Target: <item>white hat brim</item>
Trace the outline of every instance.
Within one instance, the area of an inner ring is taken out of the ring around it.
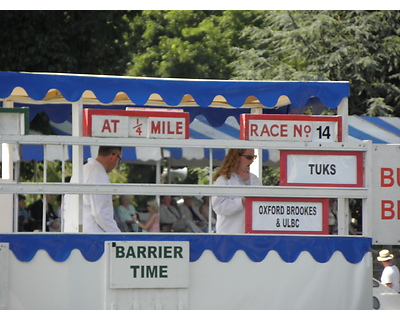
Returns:
[[[386,261],[390,260],[394,258],[393,254],[392,254],[387,257],[381,258],[383,257],[377,257],[377,260],[380,261]]]

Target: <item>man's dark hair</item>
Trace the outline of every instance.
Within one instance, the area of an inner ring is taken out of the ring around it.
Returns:
[[[100,146],[98,151],[98,155],[101,156],[108,156],[113,153],[121,153],[122,149],[122,147],[114,146]]]

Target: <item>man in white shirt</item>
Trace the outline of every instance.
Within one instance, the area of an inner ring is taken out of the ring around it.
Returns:
[[[84,194],[83,197],[83,222],[82,231],[86,233],[97,233],[112,232],[119,233],[120,231],[114,218],[114,210],[112,200],[112,195],[93,194],[89,195]],[[118,165],[121,160],[122,154],[122,147],[114,147],[100,146],[99,149],[97,159],[89,158],[87,163],[83,167],[83,183],[88,184],[111,184],[108,175]],[[72,207],[73,195],[65,195],[65,221],[64,232],[77,232],[77,226],[74,225],[72,216],[73,214]],[[71,183],[77,183],[78,177],[72,176]]]
[[[392,259],[394,258],[394,254],[390,254],[389,250],[385,249],[379,252],[379,257],[378,255],[377,260],[381,262],[384,267],[384,269],[381,276],[381,283],[393,289],[394,291],[399,292],[399,271],[397,267],[398,266],[393,265]]]

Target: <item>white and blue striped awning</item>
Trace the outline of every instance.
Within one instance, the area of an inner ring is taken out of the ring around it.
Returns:
[[[371,140],[375,144],[400,144],[400,118],[396,117],[369,117],[349,116],[348,119],[349,119],[348,123],[349,141]]]
[[[304,110],[312,106],[314,114],[318,114],[325,108],[335,109],[350,93],[349,82],[311,81],[254,81],[232,80],[175,79],[67,74],[14,72],[0,72],[0,107],[8,100],[13,102],[13,107],[29,106],[30,122],[39,111],[45,111],[51,120],[50,124],[56,134],[71,134],[71,104],[80,101],[86,107],[99,107],[113,109],[124,109],[128,106],[143,106],[147,108],[177,108],[190,113],[190,139],[239,139],[239,114],[249,113],[256,108],[264,113],[293,114],[302,114]],[[349,117],[349,134],[352,139],[368,139],[376,143],[398,143],[398,125],[382,118],[376,123],[361,118]],[[177,148],[168,150],[171,159],[188,161],[195,166],[196,161],[208,158],[209,149],[195,148]],[[157,161],[162,156],[160,148],[133,148],[124,149],[124,159],[131,161]],[[21,157],[24,160],[43,160],[43,145],[23,145]],[[64,154],[64,159],[71,159],[71,150],[59,150],[60,146],[50,146],[46,151],[46,160],[61,160],[60,155]],[[264,150],[263,160],[275,161],[276,155],[272,151]],[[213,158],[218,161],[223,159],[226,151],[213,149]],[[90,156],[90,148],[85,148],[85,158]],[[366,125],[363,121],[372,125],[371,129]]]
[[[365,140],[371,140],[376,144],[400,144],[400,118],[390,117],[370,117],[348,116],[349,130],[349,141],[353,142]],[[240,132],[239,120],[232,116],[228,117],[223,125],[219,127],[212,127],[204,116],[197,116],[190,124],[190,139],[209,139],[232,140],[239,140]],[[210,151],[208,148],[168,148],[164,150],[164,156],[171,159],[171,165],[176,166],[195,166],[203,164],[207,165]],[[161,148],[151,147],[141,147],[135,148],[124,148],[124,159],[140,163],[153,162],[161,159],[162,153]],[[23,145],[21,158],[26,161],[34,160],[39,161],[43,161],[43,146],[39,145]],[[72,126],[69,121],[64,121],[60,123],[55,122],[50,117],[50,125],[56,133],[66,135],[70,135]],[[46,152],[47,161],[61,160],[61,146],[49,146]],[[265,164],[279,162],[279,153],[275,150],[264,150],[263,157]],[[218,162],[224,158],[226,149],[213,149],[213,159]],[[64,160],[70,160],[72,155],[70,147],[64,151]],[[91,152],[90,148],[85,148],[85,159],[91,156]]]

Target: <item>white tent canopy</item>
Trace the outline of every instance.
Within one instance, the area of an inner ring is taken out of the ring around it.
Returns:
[[[370,117],[348,116],[349,134],[349,142],[355,142],[366,140],[371,140],[376,144],[391,144],[400,143],[400,119],[392,117]],[[208,165],[209,149],[197,148],[162,149],[157,147],[136,147],[131,149],[131,155],[134,155],[136,163],[149,163],[160,160],[163,156],[170,159],[171,165],[175,166],[200,165]],[[190,123],[190,135],[191,139],[209,139],[232,140],[239,140],[240,125],[236,118],[232,116],[228,117],[223,125],[219,127],[214,127],[210,125],[204,116],[198,116]],[[42,161],[44,155],[42,146],[34,145],[23,145],[21,156],[16,148],[14,154],[14,161],[18,161],[21,159],[27,161],[33,160]],[[71,149],[58,145],[49,145],[46,151],[46,159],[49,161],[60,160],[71,160]],[[72,125],[68,120],[58,124],[50,119],[50,126],[60,134],[71,135],[72,131]],[[264,164],[271,165],[279,161],[279,153],[275,150],[266,150],[264,157]],[[222,160],[225,150],[215,150],[214,154],[216,161]],[[91,156],[91,149],[88,148],[86,156]],[[129,159],[128,154],[124,155],[124,159]]]
[[[10,101],[13,107],[29,106],[31,119],[40,111],[45,111],[50,117],[52,127],[59,134],[71,134],[71,112],[73,103],[81,103],[84,107],[115,109],[123,109],[129,106],[152,108],[177,108],[189,113],[191,122],[190,138],[211,139],[236,139],[232,134],[232,129],[237,135],[237,123],[228,118],[232,116],[237,120],[241,113],[272,113],[276,114],[301,113],[306,109],[312,107],[317,114],[325,108],[337,109],[343,99],[349,97],[349,82],[295,82],[273,81],[238,81],[144,78],[69,74],[0,72],[0,101],[5,108]],[[159,148],[138,147],[124,149],[124,159],[132,161],[157,161],[162,157],[168,157],[172,159],[196,162],[208,157],[209,150],[193,149],[171,149],[163,154]],[[43,160],[43,152],[37,152],[38,145],[24,145],[21,158],[25,160]],[[52,146],[46,149],[46,159],[52,160],[60,156],[64,159],[70,159],[70,155],[58,146]],[[213,160],[222,160],[225,154],[225,150],[213,150]],[[270,160],[275,161],[266,149],[263,154],[264,163]],[[86,148],[85,158],[91,155]],[[231,129],[225,131],[230,125]]]

